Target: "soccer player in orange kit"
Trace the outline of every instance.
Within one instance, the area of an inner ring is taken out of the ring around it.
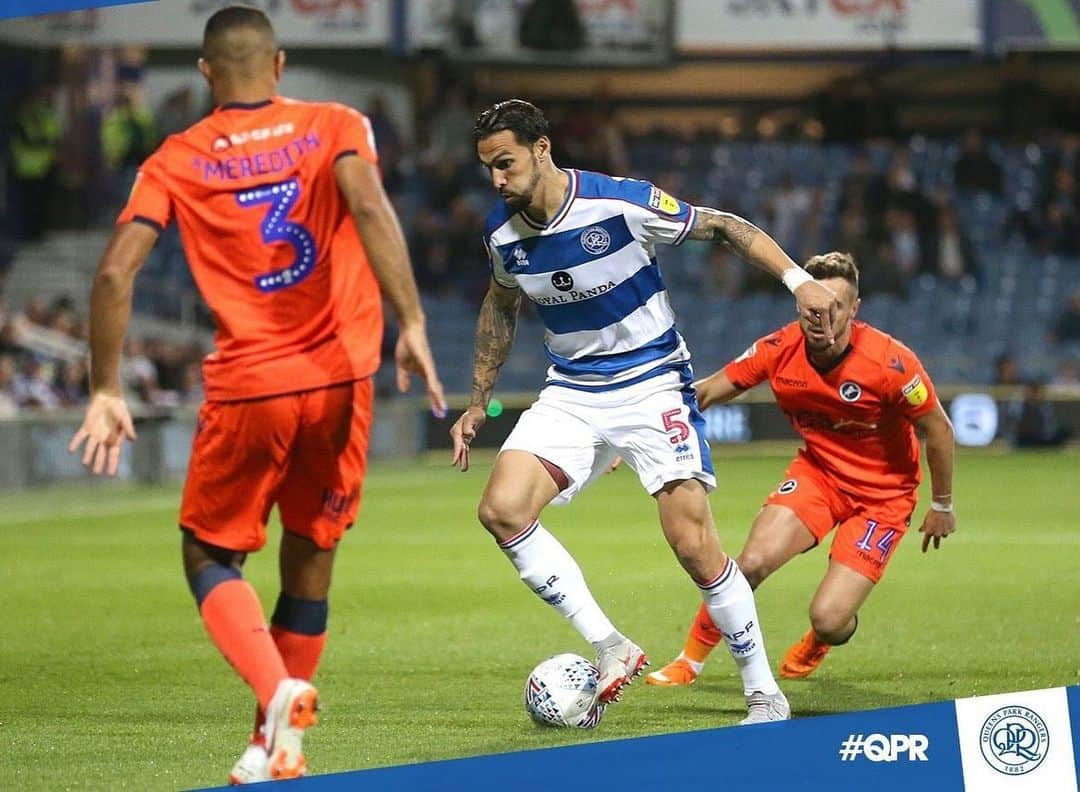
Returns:
[[[921,476],[919,443],[915,429],[924,434],[932,486],[932,501],[921,528],[924,553],[932,539],[935,549],[955,528],[952,499],[953,429],[919,360],[907,347],[879,330],[854,320],[859,305],[857,265],[849,254],[833,252],[811,258],[804,269],[839,295],[840,305],[833,327],[836,342],[830,345],[821,329],[802,318],[759,340],[728,366],[695,384],[702,409],[731,399],[767,380],[779,404],[805,442],[757,516],[737,563],[754,588],[793,557],[816,546],[835,528],[827,571],[810,604],[811,629],[784,655],[780,675],[791,679],[810,675],[832,647],[848,642],[858,626],[857,612],[878,581],[909,524]],[[692,684],[721,635],[705,610],[699,608],[681,655],[645,679],[651,685],[669,686]]]
[[[200,410],[180,511],[183,565],[210,639],[254,691],[259,711],[255,735],[229,778],[235,784],[304,775],[303,731],[317,721],[318,693],[310,683],[325,644],[330,578],[335,549],[358,510],[372,416],[372,376],[378,366],[382,332],[381,295],[394,307],[400,329],[395,353],[399,389],[408,390],[410,371],[424,378],[432,410],[443,416],[447,407],[428,344],[424,317],[399,223],[382,187],[370,123],[359,113],[340,104],[299,102],[276,95],[285,60],[267,16],[254,7],[234,6],[217,11],[206,23],[200,67],[217,104],[213,114],[169,139],[144,163],[96,274],[91,300],[92,397],[83,422],[69,446],[97,473],[116,471],[123,442],[136,436],[120,388],[118,370],[135,277],[163,228],[175,218],[194,279],[216,318],[216,350],[204,362],[206,401]],[[240,573],[245,556],[265,545],[267,516],[276,503],[284,528],[280,551],[281,590],[269,629],[256,592]]]

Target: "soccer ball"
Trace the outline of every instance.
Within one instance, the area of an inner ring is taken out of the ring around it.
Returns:
[[[524,700],[526,711],[535,722],[546,726],[591,729],[599,724],[606,706],[598,701],[599,670],[583,657],[570,653],[564,653],[546,659],[533,670],[525,683]]]

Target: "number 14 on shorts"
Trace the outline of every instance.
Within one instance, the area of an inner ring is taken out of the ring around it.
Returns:
[[[883,564],[893,546],[897,530],[892,528],[884,529],[874,544],[874,536],[879,526],[878,522],[868,519],[865,533],[856,543],[856,547],[865,553],[870,553],[875,547],[881,552],[880,560]]]

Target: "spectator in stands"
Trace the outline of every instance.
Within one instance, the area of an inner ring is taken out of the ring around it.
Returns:
[[[1017,448],[1036,447],[1058,447],[1067,442],[1071,434],[1067,427],[1062,426],[1056,415],[1053,403],[1045,401],[1045,388],[1042,382],[1036,380],[1026,383],[1022,400],[1011,405],[1011,411],[1015,419],[1013,430],[1013,443]]]
[[[925,253],[914,214],[908,209],[895,205],[886,211],[885,219],[886,241],[891,250],[891,259],[906,281],[924,268]]]
[[[29,356],[23,373],[17,374],[14,383],[14,394],[16,401],[21,408],[36,408],[48,410],[57,409],[60,405],[60,398],[52,384],[54,377],[54,367],[52,363],[45,362],[33,356]]]
[[[42,237],[49,221],[49,211],[61,138],[61,121],[52,105],[49,87],[39,85],[30,91],[19,103],[10,123],[8,155],[15,190],[18,224],[14,230],[21,239],[35,241]]]
[[[14,385],[16,377],[16,363],[13,356],[6,354],[0,354],[0,420],[13,418],[18,412],[18,404],[14,390]]]
[[[141,338],[133,336],[126,339],[124,354],[121,364],[121,382],[123,390],[134,394],[143,403],[151,403],[157,388],[157,375],[156,368],[146,353],[145,344]]]
[[[1009,353],[1004,353],[995,358],[994,369],[993,384],[998,385],[1019,385],[1021,382],[1018,365],[1013,357]]]
[[[149,110],[138,101],[138,91],[133,86],[119,90],[115,105],[102,119],[101,142],[105,164],[110,173],[110,198],[112,202],[122,201],[129,191],[139,165],[154,149],[157,143],[157,135],[153,117]]]
[[[961,226],[955,209],[946,202],[938,210],[938,221],[934,241],[928,259],[931,271],[950,281],[958,281],[966,275],[974,275],[977,269],[974,248]]]
[[[797,184],[790,173],[784,176],[776,189],[766,201],[766,208],[770,215],[769,224],[773,237],[784,250],[791,251],[795,255],[804,248],[805,228],[806,222],[813,205],[813,194],[810,188],[803,184]]]
[[[431,115],[427,133],[428,145],[420,158],[428,167],[440,162],[450,162],[456,169],[464,164],[474,162],[475,154],[470,144],[475,114],[470,111],[466,89],[453,85],[439,95],[437,107]]]
[[[55,384],[55,388],[62,406],[69,407],[83,404],[89,396],[89,373],[85,359],[80,359],[73,361],[66,361],[60,365],[58,378]]]
[[[1043,202],[1044,234],[1045,249],[1065,255],[1071,256],[1080,254],[1080,194],[1077,190],[1076,180],[1070,168],[1062,164],[1054,170],[1052,182]]]
[[[1080,289],[1070,295],[1063,308],[1061,313],[1054,324],[1048,339],[1051,343],[1068,344],[1080,342]]]
[[[709,246],[708,251],[708,267],[704,276],[705,283],[710,297],[728,300],[737,299],[743,292],[748,268],[739,261],[734,255],[720,246]]]
[[[183,131],[196,122],[202,114],[195,100],[195,91],[190,84],[183,86],[166,97],[156,114],[155,123],[156,129],[161,138]]]
[[[997,195],[1002,192],[1002,169],[986,148],[979,130],[972,128],[965,133],[961,153],[954,164],[953,168],[954,182],[957,188],[978,192],[987,192]]]
[[[404,139],[390,113],[384,95],[374,93],[365,112],[371,126],[372,132],[377,143],[380,169],[386,189],[390,192],[396,192],[400,189],[402,176],[401,163],[404,156]]]

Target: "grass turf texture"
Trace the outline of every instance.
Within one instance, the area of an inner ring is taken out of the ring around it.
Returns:
[[[372,466],[360,520],[341,547],[331,600],[330,639],[317,682],[325,702],[322,723],[307,739],[309,766],[317,773],[732,725],[745,713],[734,665],[721,649],[690,689],[658,689],[637,681],[593,733],[534,727],[522,709],[522,684],[533,665],[552,654],[568,650],[589,656],[589,648],[565,622],[527,590],[473,517],[491,458],[480,458],[466,476],[452,471],[441,457],[411,466]],[[0,496],[5,631],[1,648],[0,779],[18,789],[101,788],[163,789],[221,784],[246,741],[252,712],[252,696],[208,642],[180,572],[176,523],[177,490],[96,488]],[[796,717],[1071,684],[1080,682],[1080,539],[1076,455],[964,453],[958,459],[956,487],[960,532],[935,553],[919,554],[921,507],[881,586],[861,612],[861,628],[851,644],[833,652],[813,677],[784,684]],[[677,652],[700,598],[663,543],[652,502],[625,468],[602,480],[567,509],[549,509],[543,520],[577,557],[595,594],[618,627],[647,649],[656,668]],[[778,482],[788,456],[721,449],[715,455],[721,484],[712,502],[723,543],[736,552],[764,495]],[[757,601],[773,665],[807,627],[807,606],[827,561],[821,547],[789,564],[760,588]],[[266,551],[249,559],[248,573],[269,611],[276,595],[276,557]]]

